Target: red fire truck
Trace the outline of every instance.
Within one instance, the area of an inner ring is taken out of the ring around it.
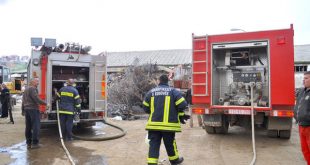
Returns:
[[[102,121],[106,112],[106,68],[107,68],[105,55],[88,55],[89,47],[83,47],[74,43],[67,43],[65,47],[63,44],[56,46],[56,40],[54,39],[45,40],[44,45],[42,45],[42,38],[32,38],[32,46],[34,46],[38,49],[32,49],[30,60],[28,64],[28,78],[40,77],[40,83],[38,88],[39,96],[44,100],[51,105],[47,111],[45,106],[40,106],[41,116],[41,121],[42,125],[57,124],[56,108],[57,109],[55,90],[56,88],[58,90],[63,87],[68,79],[71,78],[76,80],[76,87],[82,100],[81,107],[80,121],[77,124],[81,126],[89,126],[94,125],[96,121]]]
[[[273,30],[216,35],[192,36],[193,43],[192,64],[192,100],[193,104],[191,108],[194,113],[203,115],[204,128],[208,134],[227,134],[229,126],[234,126],[251,127],[251,112],[253,109],[254,115],[254,122],[256,126],[267,128],[267,135],[271,137],[290,138],[291,132],[294,102],[294,51],[293,36],[294,34],[293,25],[288,29]]]

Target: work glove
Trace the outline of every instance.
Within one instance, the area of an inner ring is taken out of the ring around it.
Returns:
[[[191,116],[190,115],[186,115],[186,114],[182,116],[179,116],[180,121],[182,124],[186,124],[185,120],[186,122],[189,118],[190,119]]]

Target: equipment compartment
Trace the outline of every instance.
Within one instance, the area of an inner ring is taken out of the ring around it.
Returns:
[[[67,80],[71,78],[76,80],[76,88],[78,91],[82,101],[81,105],[81,109],[89,109],[89,69],[88,67],[84,67],[64,66],[52,66],[52,94],[53,98],[52,105],[52,109],[54,110],[56,109],[55,94],[54,89],[57,89],[58,92],[65,84]]]
[[[212,51],[212,105],[251,106],[251,84],[253,87],[253,100],[255,106],[264,107],[268,107],[270,102],[269,95],[270,91],[269,87],[270,85],[268,77],[269,77],[269,62],[268,42],[258,42],[226,44],[214,44]]]

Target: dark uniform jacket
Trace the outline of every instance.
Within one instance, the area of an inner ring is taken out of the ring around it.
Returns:
[[[294,108],[294,116],[296,120],[300,126],[310,126],[310,89],[304,88],[302,90],[301,88],[297,94],[297,97],[296,104]]]
[[[10,92],[8,88],[3,88],[5,89],[2,89],[0,97],[1,97],[0,101],[1,99],[1,104],[7,104],[9,101],[10,96]]]
[[[177,132],[181,132],[181,128],[180,123],[179,116],[184,116],[184,109],[186,109],[187,104],[185,100],[182,96],[180,92],[175,89],[170,87],[166,84],[160,84],[148,92],[143,102],[143,105],[145,112],[150,114],[146,127],[146,130],[165,131]]]
[[[78,91],[72,86],[65,86],[60,89],[58,93],[60,97],[59,111],[60,112],[58,113],[65,114],[73,115],[75,111],[80,111],[81,105],[81,100]]]

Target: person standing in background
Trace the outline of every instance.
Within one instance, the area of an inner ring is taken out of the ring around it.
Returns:
[[[10,92],[6,85],[4,84],[2,84],[2,88],[0,97],[1,99],[2,109],[2,113],[1,118],[7,118],[8,116],[9,101],[10,99],[9,100],[10,96]]]
[[[294,117],[299,126],[299,131],[301,148],[305,159],[308,165],[310,165],[310,71],[308,71],[304,73],[304,78],[303,80],[304,88],[299,90],[297,94],[297,98],[295,107],[294,108]]]
[[[23,95],[22,106],[22,115],[25,116],[25,124],[26,122],[25,134],[27,146],[27,149],[33,148],[31,149],[39,148],[39,141],[40,121],[40,117],[39,104],[43,105],[47,105],[48,110],[49,106],[45,101],[40,99],[38,95],[38,91],[37,88],[39,83],[39,79],[37,78],[32,78],[30,81],[30,85],[26,88]]]
[[[2,88],[0,84],[0,118],[2,118],[2,109],[1,98],[1,94]]]

